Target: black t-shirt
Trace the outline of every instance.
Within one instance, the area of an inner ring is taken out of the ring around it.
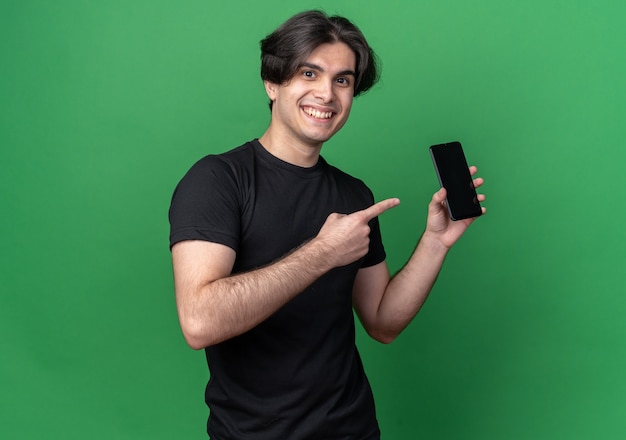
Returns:
[[[377,218],[370,222],[370,251],[364,258],[350,265],[332,270],[323,276],[266,320],[248,332],[205,349],[211,376],[204,395],[210,410],[208,433],[214,439],[377,439],[379,435],[372,394],[355,344],[354,321],[351,296],[354,279],[359,268],[375,265],[386,259]],[[237,251],[233,273],[250,270],[271,263],[316,235],[330,213],[350,213],[370,207],[374,202],[371,192],[364,183],[331,166],[322,158],[311,168],[298,167],[280,160],[265,150],[257,139],[226,153],[204,157],[190,169],[175,190],[170,209],[170,245],[183,240],[205,240],[226,245]]]

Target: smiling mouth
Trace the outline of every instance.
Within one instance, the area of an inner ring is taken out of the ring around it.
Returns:
[[[329,119],[333,116],[333,112],[322,112],[317,110],[310,107],[306,107],[302,109],[306,114],[317,119]]]

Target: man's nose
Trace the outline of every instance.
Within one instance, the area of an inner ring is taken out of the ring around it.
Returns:
[[[332,102],[334,95],[334,91],[333,84],[332,80],[324,80],[320,81],[316,84],[315,93],[315,97],[325,103]]]

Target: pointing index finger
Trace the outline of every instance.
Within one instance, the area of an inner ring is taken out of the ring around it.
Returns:
[[[380,215],[386,211],[398,205],[401,201],[397,198],[389,198],[376,203],[368,208],[360,211],[365,217],[367,221],[369,221],[374,218]]]

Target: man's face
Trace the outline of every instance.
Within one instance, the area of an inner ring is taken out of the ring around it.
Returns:
[[[304,146],[319,147],[341,129],[349,115],[353,99],[354,91],[356,57],[354,53],[346,44],[338,42],[318,46],[301,65],[294,77],[285,84],[279,85],[266,82],[266,88],[268,95],[273,102],[272,115],[272,127],[278,135]]]

